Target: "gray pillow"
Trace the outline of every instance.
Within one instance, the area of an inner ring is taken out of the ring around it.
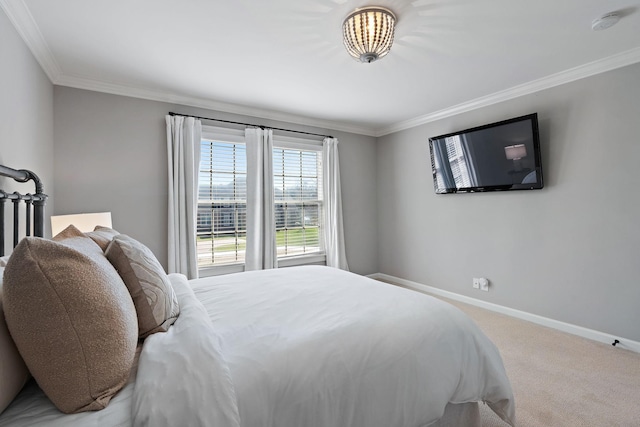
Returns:
[[[106,250],[112,239],[120,233],[117,231],[108,227],[102,226],[96,226],[93,231],[84,233],[89,237],[104,251]]]
[[[108,259],[116,269],[122,278],[132,296],[137,312],[140,339],[157,332],[166,332],[179,316],[179,307],[176,295],[163,268],[150,249],[136,240],[126,235],[121,234],[113,238],[105,253]]]

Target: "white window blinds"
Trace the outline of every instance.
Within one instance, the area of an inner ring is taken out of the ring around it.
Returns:
[[[202,136],[201,157],[199,173],[197,229],[198,268],[218,265],[244,263],[246,238],[246,178],[247,174],[246,149],[245,143],[239,141],[240,135],[224,132],[220,135],[209,133]]]
[[[279,147],[273,149],[273,168],[276,234],[276,241],[278,258],[322,252],[322,152],[315,149],[292,148],[290,145],[288,149]],[[274,141],[274,145],[278,145],[278,141]]]

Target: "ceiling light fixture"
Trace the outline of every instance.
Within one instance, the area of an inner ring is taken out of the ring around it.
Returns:
[[[396,17],[390,10],[382,7],[372,7],[357,9],[347,16],[343,23],[343,38],[344,44],[349,54],[361,62],[370,63],[387,55],[393,43]]]

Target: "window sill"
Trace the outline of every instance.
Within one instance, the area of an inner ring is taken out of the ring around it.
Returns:
[[[198,271],[200,279],[201,278],[222,275],[236,273],[244,271],[244,264],[227,264],[229,265],[212,266],[201,268]]]
[[[316,253],[318,254],[301,255],[297,256],[285,257],[278,259],[278,267],[289,267],[302,265],[315,264],[319,264],[326,265],[326,255],[323,253]]]
[[[279,258],[278,261],[278,267],[282,268],[305,265],[326,265],[326,256],[323,252],[318,254],[304,255]],[[236,273],[245,271],[245,267],[244,264],[229,264],[227,265],[213,266],[201,268],[199,270],[199,277],[201,278],[229,274]]]

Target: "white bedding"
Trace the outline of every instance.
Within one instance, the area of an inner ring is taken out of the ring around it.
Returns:
[[[166,333],[157,333],[147,337],[140,357],[133,396],[132,411],[133,425],[154,427],[187,426],[240,427],[236,398],[228,367],[220,349],[218,336],[212,326],[204,307],[196,298],[185,277],[181,275],[171,275],[171,281],[181,308],[179,318]]]
[[[448,402],[457,403],[485,401],[506,421],[514,423],[513,395],[497,349],[469,317],[453,306],[431,297],[335,269],[309,266],[229,275],[192,281],[194,292],[207,308],[232,376],[242,427],[275,427],[296,426],[315,427],[342,426],[361,427],[425,426],[440,419]]]
[[[59,411],[32,379],[9,406],[0,416],[0,427],[18,426],[41,427],[70,427],[74,426],[91,427],[131,427],[131,397],[133,392],[135,375],[134,369],[126,386],[111,400],[106,408],[97,412],[86,412],[68,415]]]
[[[514,415],[513,395],[497,349],[465,314],[450,305],[428,296],[327,267],[300,267],[236,274],[190,281],[197,300],[181,276],[171,275],[181,306],[181,315],[167,333],[154,334],[146,340],[141,354],[136,382],[127,385],[103,411],[71,415],[60,414],[36,386],[22,393],[0,417],[0,427],[12,425],[63,426],[194,425],[222,427],[361,427],[428,426],[441,417],[448,402],[457,403],[485,401],[504,419],[513,425]]]

